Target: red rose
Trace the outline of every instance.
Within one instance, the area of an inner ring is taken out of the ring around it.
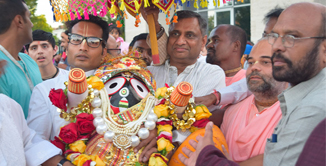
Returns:
[[[76,115],[76,122],[78,130],[79,133],[80,131],[80,134],[86,134],[90,133],[95,130],[95,125],[94,127],[93,122],[94,118],[92,114],[83,113]]]
[[[156,122],[157,125],[172,125],[172,120],[163,120],[165,121]]]
[[[50,141],[50,142],[60,149],[62,150],[62,155],[65,151],[65,144],[57,137],[55,137],[55,140]]]
[[[59,136],[65,143],[70,144],[76,141],[78,137],[77,130],[77,125],[75,123],[71,123],[61,128],[60,131]]]
[[[194,126],[198,128],[204,128],[209,121],[208,119],[203,119],[198,121],[197,121],[193,123],[193,127]]]
[[[50,102],[51,100],[52,104],[61,109],[67,110],[66,103],[67,105],[68,100],[63,90],[61,89],[56,89],[58,90],[52,89],[51,90],[49,94]]]
[[[93,160],[88,160],[82,165],[85,166],[90,166],[90,165],[92,161]]]

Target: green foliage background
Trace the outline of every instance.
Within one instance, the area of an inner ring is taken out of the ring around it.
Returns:
[[[38,15],[40,16],[35,15],[37,4],[37,0],[25,0],[26,3],[31,13],[31,20],[34,25],[32,29],[33,30],[39,29],[43,30],[47,32],[51,32],[51,34],[53,30],[52,27],[48,24],[47,24],[46,20],[45,15]]]

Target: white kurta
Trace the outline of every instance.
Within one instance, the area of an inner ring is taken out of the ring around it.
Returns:
[[[213,92],[213,89],[220,89],[225,87],[225,75],[223,70],[218,66],[205,63],[201,63],[197,62],[193,65],[187,66],[183,72],[179,74],[177,68],[174,66],[170,66],[168,59],[165,63],[159,66],[149,66],[147,67],[151,72],[154,76],[158,88],[164,87],[166,82],[170,86],[177,86],[180,82],[184,81],[188,82],[192,85],[194,90],[192,95],[195,97],[204,96],[209,94]]]
[[[0,93],[0,166],[9,166],[14,165],[25,166],[23,165],[31,166],[35,166],[41,164],[50,158],[56,155],[60,154],[61,150],[57,148],[50,142],[42,139],[32,130],[27,126],[23,113],[21,106],[16,102],[8,97]]]
[[[65,72],[60,72],[58,76],[52,79],[44,81],[36,86],[33,90],[30,102],[29,108],[29,112],[28,116],[27,121],[29,127],[37,132],[43,139],[50,140],[54,140],[54,137],[59,135],[60,128],[69,123],[60,117],[60,113],[57,111],[57,107],[54,106],[50,100],[49,93],[52,88],[57,89],[64,89],[66,88],[64,84],[65,81],[68,81],[69,71],[63,71]],[[86,72],[86,76],[94,74],[94,70]]]

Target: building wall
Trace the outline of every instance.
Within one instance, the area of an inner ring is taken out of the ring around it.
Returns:
[[[326,5],[326,1],[324,0],[286,0],[288,1],[280,0],[251,0],[251,40],[255,43],[260,39],[264,30],[265,25],[263,21],[263,19],[266,13],[267,13],[277,5],[282,8],[285,8],[292,4],[300,2],[315,2],[320,3],[324,5]]]

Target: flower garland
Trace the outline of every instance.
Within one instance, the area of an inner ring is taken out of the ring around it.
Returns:
[[[158,153],[153,153],[149,160],[149,166],[164,165],[168,165],[168,160],[165,156],[174,149],[174,145],[172,143],[172,133],[173,125],[176,129],[180,129],[184,131],[188,129],[193,132],[201,128],[204,128],[209,121],[208,119],[211,115],[211,114],[205,105],[199,105],[194,108],[194,103],[191,98],[186,108],[185,112],[182,116],[183,120],[179,119],[176,114],[176,107],[170,102],[170,98],[171,94],[175,88],[173,87],[163,87],[156,90],[155,97],[160,101],[154,108],[154,112],[159,119],[157,121],[158,134],[157,141],[157,146]]]
[[[67,87],[65,90],[59,89],[57,90],[51,89],[49,96],[52,103],[57,107],[60,113],[60,117],[66,120],[72,122],[60,129],[59,137],[54,137],[56,138],[50,142],[62,150],[63,155],[75,165],[80,166],[105,166],[105,163],[96,155],[89,155],[83,154],[85,151],[87,142],[90,137],[92,132],[96,129],[93,123],[94,117],[92,113],[93,108],[98,105],[97,97],[99,93],[99,90],[103,88],[104,86],[103,82],[96,76],[92,76],[87,79],[88,89],[88,95],[77,107],[73,108],[69,108],[68,104],[67,93]],[[66,88],[69,83],[65,82]],[[68,109],[71,112],[67,112]]]

